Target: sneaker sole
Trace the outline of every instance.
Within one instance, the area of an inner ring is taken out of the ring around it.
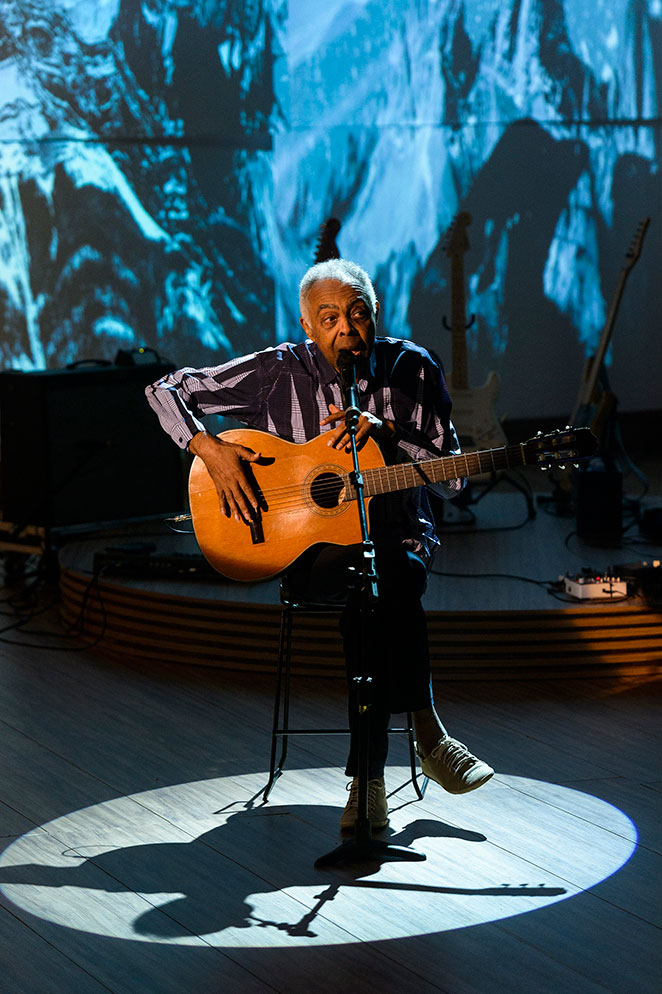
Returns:
[[[493,777],[494,773],[493,772],[471,784],[458,789],[452,788],[446,786],[438,780],[422,766],[422,772],[426,777],[439,785],[447,792],[453,795],[458,795],[470,792],[477,789],[485,784]]]

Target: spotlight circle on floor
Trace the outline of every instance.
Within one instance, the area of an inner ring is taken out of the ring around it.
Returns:
[[[61,926],[103,936],[143,942],[224,947],[305,946],[394,939],[478,925],[532,911],[575,896],[618,870],[628,860],[636,844],[636,828],[623,812],[597,797],[563,786],[501,774],[475,793],[452,798],[432,784],[422,802],[414,803],[411,788],[391,797],[390,829],[379,837],[424,851],[427,861],[319,871],[313,861],[338,843],[337,824],[344,780],[334,769],[288,771],[279,781],[267,806],[258,795],[266,774],[251,774],[180,784],[108,800],[55,819],[15,840],[0,857],[0,889],[18,909]],[[405,781],[407,769],[388,769],[387,788]]]

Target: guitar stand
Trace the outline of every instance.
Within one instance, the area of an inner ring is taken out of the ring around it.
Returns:
[[[356,435],[360,413],[355,367],[353,363],[339,365],[342,379],[346,388],[344,398],[346,427],[349,435],[354,469],[350,477],[356,494],[362,539],[362,566],[357,580],[360,596],[359,676],[352,678],[356,689],[358,752],[358,812],[353,837],[315,861],[315,867],[322,868],[358,862],[421,861],[427,859],[424,854],[408,847],[390,844],[385,841],[372,838],[368,810],[369,751],[370,711],[373,701],[373,681],[369,672],[368,661],[371,657],[369,617],[373,616],[378,595],[377,586],[378,577],[375,564],[374,546],[369,536],[363,493],[364,485],[359,463]]]
[[[530,488],[513,473],[505,470],[493,473],[490,482],[486,484],[484,488],[480,494],[469,502],[469,504],[477,504],[499,484],[504,479],[508,481],[513,487],[521,492],[525,498],[527,506],[528,515],[528,519],[531,520],[536,517],[536,509],[532,492]]]

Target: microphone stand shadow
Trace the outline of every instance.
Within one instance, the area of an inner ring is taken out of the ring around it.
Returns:
[[[378,593],[378,577],[375,563],[374,546],[369,536],[367,517],[364,501],[364,483],[359,463],[356,437],[360,413],[355,357],[348,349],[339,353],[338,366],[342,385],[346,427],[350,440],[353,468],[350,478],[356,496],[362,540],[361,570],[355,579],[360,598],[359,623],[359,675],[352,679],[356,691],[358,752],[358,812],[353,837],[315,861],[315,867],[322,868],[357,862],[421,861],[426,859],[426,855],[406,846],[395,845],[372,837],[368,811],[369,745],[370,712],[373,696],[373,680],[368,662],[372,653],[369,643],[370,619],[374,617]]]

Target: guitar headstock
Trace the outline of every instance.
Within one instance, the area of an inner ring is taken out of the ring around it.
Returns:
[[[548,469],[553,465],[575,464],[578,460],[588,458],[596,452],[598,441],[589,428],[584,427],[576,428],[568,427],[564,429],[558,429],[546,434],[540,433],[527,441],[524,445],[527,463],[536,463],[543,469]]]
[[[446,234],[444,241],[444,250],[449,257],[458,257],[463,255],[470,246],[466,228],[471,224],[472,216],[468,211],[460,211],[454,218]]]
[[[330,218],[321,225],[316,248],[314,260],[314,265],[330,259],[340,258],[340,253],[336,243],[336,237],[340,231],[341,225],[340,221],[335,218]]]
[[[626,254],[626,259],[623,268],[628,271],[633,268],[640,256],[645,235],[651,219],[648,217],[640,222],[632,242]]]

